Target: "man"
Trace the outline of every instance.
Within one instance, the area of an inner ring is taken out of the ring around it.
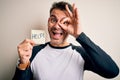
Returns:
[[[79,17],[77,8],[76,8],[74,3],[72,7],[69,3],[65,2],[58,2],[53,4],[51,9],[50,10],[50,16],[48,20],[48,29],[51,41],[49,42],[41,45],[35,46],[33,41],[28,39],[24,40],[21,44],[18,45],[18,52],[20,60],[18,65],[16,68],[16,70],[13,80],[83,80],[83,75],[85,70],[89,70],[94,72],[106,78],[113,78],[117,76],[119,72],[119,70],[117,66],[110,56],[106,54],[103,50],[89,39],[82,30],[79,21]],[[80,43],[82,47],[78,46],[74,46],[73,44],[67,42],[66,40],[69,34],[75,37],[77,42],[79,42]]]

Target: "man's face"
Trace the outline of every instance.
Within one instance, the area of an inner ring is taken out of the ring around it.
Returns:
[[[64,44],[66,39],[68,35],[68,33],[64,31],[60,25],[61,24],[61,20],[62,22],[67,16],[66,12],[58,9],[53,9],[50,15],[50,18],[48,20],[48,29],[51,40],[51,43],[55,45],[59,45]]]

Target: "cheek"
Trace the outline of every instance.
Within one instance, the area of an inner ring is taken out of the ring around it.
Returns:
[[[67,36],[68,38],[68,33],[64,32],[63,39],[64,40],[66,40]]]
[[[48,28],[52,28],[53,25],[54,27],[54,25],[48,22]]]
[[[50,33],[51,32],[51,28],[53,27],[49,26],[48,27],[48,32]]]
[[[53,26],[52,22],[51,24],[49,20],[51,19],[48,19],[48,27],[52,27]]]
[[[67,33],[65,33],[64,37],[67,38],[69,34]]]
[[[49,32],[52,26],[49,22],[48,24],[48,30]]]

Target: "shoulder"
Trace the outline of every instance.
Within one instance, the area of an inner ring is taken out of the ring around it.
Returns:
[[[77,46],[73,44],[71,44],[73,50],[77,50],[79,52],[84,52],[84,50],[81,46]]]
[[[30,57],[30,61],[32,61],[38,52],[42,49],[46,47],[46,45],[50,42],[46,42],[48,43],[38,45],[33,47],[31,59]]]
[[[77,46],[73,44],[71,44],[73,50],[76,50],[84,59],[86,56],[86,52],[82,46]]]

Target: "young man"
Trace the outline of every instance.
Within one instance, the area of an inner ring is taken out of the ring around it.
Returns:
[[[117,76],[119,72],[119,70],[117,66],[110,56],[106,54],[103,50],[89,39],[82,30],[79,22],[79,18],[77,9],[74,3],[72,7],[69,3],[65,2],[57,2],[59,3],[54,3],[51,9],[50,10],[50,16],[48,20],[48,29],[50,37],[50,42],[38,46],[34,46],[34,42],[33,41],[28,39],[24,40],[21,44],[18,45],[18,52],[20,60],[18,65],[16,68],[16,70],[13,80],[83,80],[83,75],[85,70],[89,70],[94,72],[106,78],[113,78]],[[73,44],[67,42],[66,40],[69,34],[75,37],[77,42],[79,42],[80,43],[82,47],[78,46],[74,46]]]

